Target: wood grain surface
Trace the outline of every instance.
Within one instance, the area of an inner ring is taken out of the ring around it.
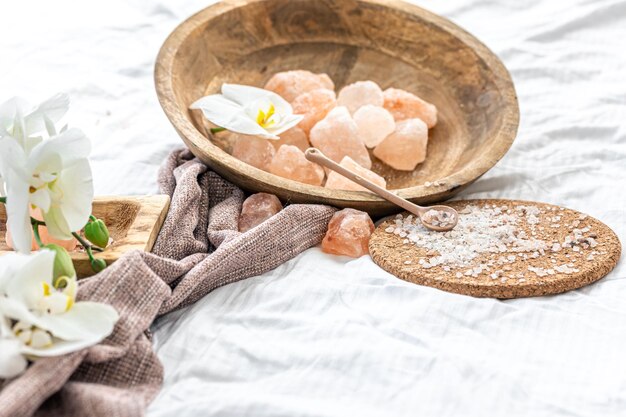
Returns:
[[[125,253],[131,250],[151,251],[168,211],[170,199],[168,195],[156,195],[154,196],[130,197],[123,196],[109,197],[98,197],[94,199],[92,211],[93,215],[104,220],[107,225],[113,242],[102,253],[95,253],[95,257],[104,259],[109,264],[113,263]],[[80,247],[70,253],[79,277],[91,276],[95,273],[91,268],[88,257]],[[12,250],[6,244],[5,240],[6,228],[6,213],[4,205],[0,205],[0,256]]]

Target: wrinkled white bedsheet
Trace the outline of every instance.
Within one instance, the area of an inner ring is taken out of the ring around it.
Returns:
[[[589,287],[557,296],[507,301],[466,297],[406,283],[380,270],[367,256],[357,260],[328,256],[313,248],[268,274],[218,289],[192,307],[161,319],[155,327],[155,346],[165,368],[165,385],[149,410],[149,416],[535,416],[626,416],[626,268],[623,261],[608,277]],[[518,138],[504,159],[461,196],[521,198],[560,204],[592,214],[613,228],[626,241],[626,0],[575,0],[566,2],[545,0],[426,0],[419,4],[447,17],[469,30],[496,52],[512,72],[520,100],[521,122]],[[209,3],[205,0],[110,0],[105,2],[20,0],[0,4],[0,92],[3,99],[18,93],[36,100],[63,89],[73,96],[71,122],[87,131],[94,142],[93,165],[98,194],[143,194],[156,192],[155,177],[159,164],[171,148],[181,143],[158,105],[152,82],[153,63],[160,44],[177,23]]]

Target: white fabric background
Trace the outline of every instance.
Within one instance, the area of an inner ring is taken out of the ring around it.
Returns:
[[[623,263],[605,279],[587,288],[557,296],[507,301],[471,298],[405,283],[382,271],[366,257],[356,260],[325,255],[313,248],[268,274],[218,289],[194,306],[163,318],[156,326],[155,345],[165,367],[165,387],[148,412],[152,416],[494,416],[626,416],[626,269]],[[610,225],[626,243],[626,25],[626,0],[521,1],[470,0],[420,1],[420,5],[448,17],[477,36],[498,54],[514,76],[522,114],[518,138],[504,160],[464,193],[463,197],[502,197],[528,199],[560,204],[589,213]],[[177,23],[209,3],[205,0],[110,0],[106,2],[23,0],[0,4],[0,93],[4,99],[16,94],[38,100],[60,90],[73,95],[71,122],[87,131],[94,143],[93,164],[98,194],[143,194],[156,192],[155,178],[158,166],[171,148],[181,143],[157,103],[152,80],[153,63],[160,44]]]

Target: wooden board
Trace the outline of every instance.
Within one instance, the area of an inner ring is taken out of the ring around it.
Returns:
[[[507,270],[495,279],[490,275],[498,266],[475,277],[464,274],[469,267],[452,269],[447,272],[441,265],[425,269],[420,263],[440,254],[429,252],[422,247],[404,243],[404,238],[385,230],[394,223],[393,218],[384,221],[377,227],[370,240],[369,247],[372,259],[382,268],[401,279],[421,285],[425,285],[451,292],[479,297],[514,298],[536,296],[561,293],[593,283],[606,275],[616,266],[621,254],[621,245],[617,236],[608,226],[591,217],[576,211],[547,204],[512,200],[469,200],[450,202],[449,205],[461,211],[467,205],[498,207],[505,206],[515,212],[516,208],[524,206],[537,206],[541,211],[538,217],[539,223],[533,226],[535,237],[548,243],[564,241],[574,228],[581,229],[588,227],[595,238],[597,245],[593,248],[563,248],[555,252],[548,250],[536,258],[516,255],[513,263],[506,263]],[[573,265],[577,272],[564,273],[553,270],[554,274],[539,276],[529,268],[553,269],[555,265],[567,264]],[[476,265],[493,261],[492,254],[481,254],[476,259]],[[519,229],[530,235],[531,227],[520,221]],[[558,224],[553,221],[555,217],[559,217]],[[456,276],[460,272],[462,277]]]
[[[104,259],[109,264],[114,262],[126,252],[134,250],[150,251],[152,248],[167,214],[169,208],[170,198],[166,195],[156,195],[154,196],[128,197],[124,196],[106,197],[95,197],[93,204],[93,215],[104,220],[109,230],[113,243],[108,246],[104,252],[96,253],[96,257]],[[79,277],[84,277],[94,275],[88,257],[80,247],[70,253]],[[5,240],[6,228],[6,214],[4,205],[0,205],[0,256],[11,250],[6,244]]]
[[[300,183],[265,172],[236,159],[217,146],[219,137],[207,132],[197,111],[189,111],[189,105],[204,95],[218,92],[223,82],[262,86],[276,72],[297,69],[328,73],[338,89],[347,84],[366,79],[376,81],[382,88],[395,87],[412,92],[435,104],[439,111],[439,122],[430,132],[427,160],[412,171],[396,171],[373,157],[373,170],[385,177],[390,188],[398,190],[400,196],[419,203],[430,203],[450,198],[484,174],[506,153],[516,136],[519,114],[516,95],[510,75],[497,57],[476,38],[446,19],[403,1],[387,0],[227,0],[208,7],[184,22],[172,33],[161,48],[155,68],[155,81],[160,102],[166,114],[186,144],[196,156],[225,178],[248,191],[273,193],[285,202],[320,203],[363,210],[375,216],[395,212],[396,206],[371,193],[330,189]]]

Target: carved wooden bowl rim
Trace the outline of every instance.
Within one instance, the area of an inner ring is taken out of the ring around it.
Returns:
[[[297,202],[318,202],[344,207],[360,208],[374,214],[394,212],[392,205],[374,194],[364,192],[335,190],[304,184],[277,176],[256,168],[233,157],[214,144],[196,128],[192,120],[195,116],[177,103],[173,71],[178,52],[191,34],[211,20],[240,7],[259,1],[270,2],[275,0],[227,0],[203,9],[183,22],[171,33],[162,46],[157,58],[155,68],[155,81],[158,98],[168,118],[185,143],[195,155],[219,173],[234,182],[242,181],[239,185],[248,190],[276,193],[283,200]],[[516,137],[519,120],[519,109],[515,89],[509,73],[497,56],[476,38],[452,22],[419,7],[399,0],[357,0],[357,3],[389,8],[394,11],[418,16],[423,20],[454,36],[469,47],[485,64],[494,75],[493,81],[502,98],[500,129],[495,134],[495,138],[478,158],[474,158],[459,170],[441,180],[445,185],[436,188],[419,185],[393,190],[400,196],[419,203],[430,203],[445,200],[476,180],[496,164],[508,150]]]

